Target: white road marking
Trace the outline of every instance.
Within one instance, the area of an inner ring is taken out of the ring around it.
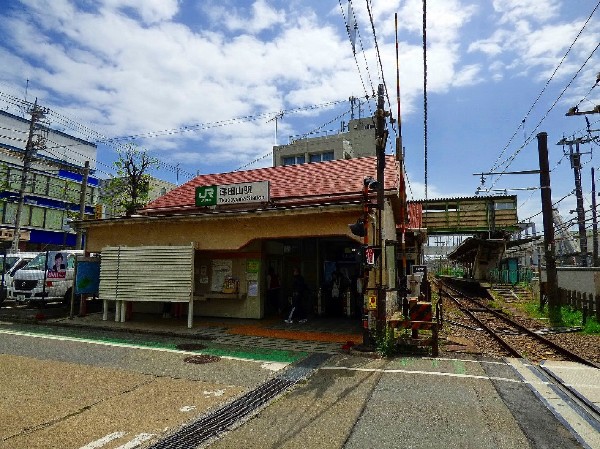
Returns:
[[[202,351],[189,351],[165,348],[152,347],[143,345],[138,345],[130,343],[123,343],[99,341],[80,337],[75,337],[57,336],[49,334],[35,333],[23,331],[0,330],[0,334],[23,336],[61,341],[67,341],[92,344],[103,346],[128,348],[131,349],[138,349],[162,352],[190,355],[195,355],[202,354]],[[248,362],[256,363],[260,363],[262,368],[274,371],[271,366],[272,362],[268,361],[221,355],[219,357],[223,359]],[[281,362],[282,368],[290,364],[289,363]]]
[[[179,409],[180,412],[188,412],[192,411],[196,409],[196,406],[184,406]]]
[[[217,389],[219,390],[209,391],[202,391],[206,398],[207,397],[213,396],[214,397],[218,397],[222,396],[225,392],[225,390],[223,389]]]
[[[261,365],[261,368],[269,370],[275,372],[279,371],[285,368],[288,364],[289,363],[275,362],[266,362]]]
[[[524,383],[518,379],[514,379],[477,375],[461,374],[453,373],[430,371],[391,369],[363,368],[343,367],[336,367],[330,366],[328,367],[321,367],[320,370],[343,370],[354,371],[369,372],[392,373],[414,374],[427,375],[446,377],[451,377],[475,379],[488,380],[493,380],[517,383]]]
[[[127,434],[124,432],[115,432],[110,434],[109,434],[82,447],[79,449],[95,449],[100,448],[104,446],[112,441],[122,437]]]
[[[132,440],[123,445],[120,446],[114,449],[134,449],[140,445],[144,442],[150,439],[155,436],[155,434],[143,433],[136,435],[136,437]]]

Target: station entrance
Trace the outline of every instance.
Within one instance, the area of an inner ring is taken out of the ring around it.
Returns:
[[[307,315],[335,318],[351,318],[360,319],[363,299],[357,288],[357,282],[361,274],[361,269],[357,254],[360,244],[346,237],[317,237],[309,238],[270,240],[264,242],[264,251],[266,255],[265,285],[267,286],[264,302],[265,306],[265,317],[283,316],[290,305],[293,285],[294,268],[298,269],[303,278],[307,288],[302,304]],[[272,281],[275,276],[276,282]]]

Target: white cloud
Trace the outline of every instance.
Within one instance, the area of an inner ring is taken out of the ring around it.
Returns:
[[[152,24],[163,21],[172,19],[179,9],[178,4],[178,0],[145,0],[141,1],[137,0],[101,0],[103,7],[111,11],[121,11],[125,12],[132,11],[136,14],[147,24]]]
[[[560,4],[559,0],[494,0],[493,5],[494,9],[501,14],[500,23],[514,23],[521,20],[535,21],[542,23],[557,17],[560,12]]]
[[[256,34],[282,24],[286,23],[286,15],[284,11],[273,8],[264,0],[256,0],[251,7],[251,11],[248,11],[234,5],[214,6],[205,7],[205,9],[210,15],[213,20],[221,23],[230,31]]]

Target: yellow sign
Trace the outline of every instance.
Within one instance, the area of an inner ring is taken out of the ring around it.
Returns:
[[[368,298],[367,305],[367,309],[370,310],[376,310],[377,308],[377,296],[375,295],[369,295]]]
[[[103,204],[96,204],[95,207],[95,219],[102,219],[103,217]]]

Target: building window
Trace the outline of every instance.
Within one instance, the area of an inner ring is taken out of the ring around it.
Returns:
[[[330,161],[334,159],[334,152],[332,151],[330,152],[311,154],[309,156],[309,161],[311,162],[315,162]]]
[[[497,210],[515,210],[516,208],[516,203],[511,201],[512,202],[494,202],[494,209]]]
[[[301,164],[305,163],[305,156],[303,155],[299,155],[297,156],[287,156],[282,158],[282,165],[290,165]]]

